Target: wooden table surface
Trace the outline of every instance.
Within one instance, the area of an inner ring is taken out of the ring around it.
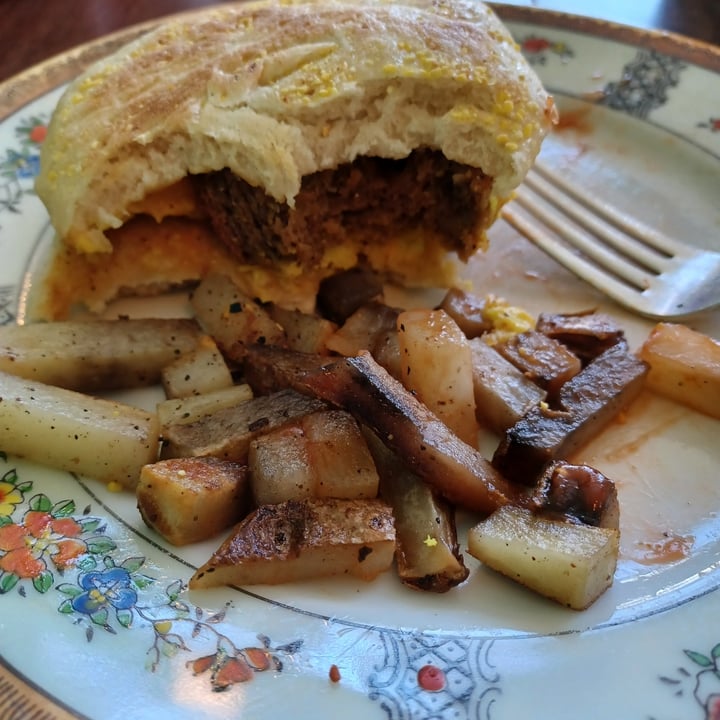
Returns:
[[[216,0],[0,0],[0,82],[44,60],[78,45],[129,26],[173,13],[215,4]],[[720,45],[720,0],[567,0],[546,0],[516,1],[510,0],[510,4],[534,6],[540,8],[596,17],[624,24],[679,33],[702,41]]]

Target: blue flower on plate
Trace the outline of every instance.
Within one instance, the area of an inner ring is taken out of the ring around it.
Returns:
[[[85,591],[72,598],[72,608],[77,611],[89,615],[93,615],[111,606],[116,610],[129,610],[133,608],[138,598],[136,590],[132,586],[132,582],[130,574],[125,568],[114,567],[99,571],[93,571],[85,573],[78,578],[78,585]]]

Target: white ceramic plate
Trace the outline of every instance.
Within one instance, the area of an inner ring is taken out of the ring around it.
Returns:
[[[444,596],[406,590],[389,574],[369,584],[343,579],[286,586],[188,593],[183,585],[220,540],[180,550],[168,546],[141,523],[132,496],[110,492],[99,483],[29,464],[8,454],[0,458],[0,620],[0,708],[10,717],[138,718],[383,718],[512,719],[523,718],[720,718],[720,629],[716,621],[720,610],[719,423],[648,394],[579,455],[617,481],[622,507],[622,554],[614,586],[584,613],[569,611],[537,597],[469,561],[469,581]],[[509,26],[561,107],[564,122],[542,151],[548,162],[623,209],[691,243],[720,249],[720,51],[684,41],[561,15],[504,7]],[[0,125],[0,308],[5,324],[22,314],[24,296],[49,233],[47,217],[32,188],[43,131],[61,88],[50,87],[114,44],[116,40],[69,55],[0,88],[0,110],[9,113]],[[492,230],[490,255],[472,262],[468,272],[481,292],[492,292],[532,310],[577,310],[597,306],[619,318],[636,348],[651,325],[627,314],[556,266],[501,222]],[[720,338],[720,317],[718,311],[693,321],[692,326]],[[424,690],[417,673],[426,665],[445,682],[439,691]],[[150,406],[159,395],[146,391],[126,398]],[[340,682],[328,680],[332,664],[340,670]],[[223,678],[231,680],[224,692],[215,689]],[[239,671],[245,660],[251,668],[246,678]]]

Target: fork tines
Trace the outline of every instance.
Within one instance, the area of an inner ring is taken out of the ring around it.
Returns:
[[[609,204],[592,195],[537,161],[517,193],[514,201],[504,208],[503,217],[522,234],[570,270],[617,301],[643,314],[654,317],[679,316],[700,310],[720,302],[720,254],[702,252],[666,236],[655,229],[623,214]],[[683,302],[682,294],[696,295],[694,285],[701,285],[702,297]]]

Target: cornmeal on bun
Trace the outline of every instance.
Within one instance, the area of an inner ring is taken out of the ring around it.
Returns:
[[[48,210],[57,238],[35,315],[55,319],[67,316],[76,304],[100,311],[110,300],[125,294],[152,293],[190,284],[212,271],[227,273],[251,296],[290,307],[311,308],[321,279],[355,265],[374,268],[392,280],[410,286],[447,284],[455,268],[454,260],[464,261],[485,244],[485,233],[528,170],[557,114],[552,100],[493,11],[476,0],[262,0],[176,17],[89,68],[68,87],[54,112],[42,152],[37,191]]]

